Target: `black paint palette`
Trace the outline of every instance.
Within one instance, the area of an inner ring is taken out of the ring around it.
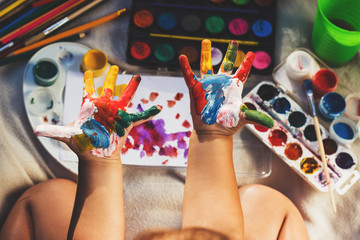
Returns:
[[[178,55],[186,54],[193,69],[199,68],[201,45],[201,41],[206,38],[212,40],[212,62],[215,71],[220,66],[230,40],[235,40],[239,42],[239,51],[235,67],[239,66],[246,53],[251,50],[256,54],[252,72],[262,74],[267,74],[272,72],[275,41],[276,0],[200,0],[196,1],[162,0],[149,1],[141,0],[134,0],[132,4],[128,35],[127,60],[130,64],[139,65],[152,68],[165,67],[176,72],[179,68]]]
[[[313,121],[311,116],[305,111],[292,99],[273,83],[269,82],[263,81],[248,93],[243,99],[248,108],[263,112],[271,116],[275,121],[275,126],[271,129],[266,128],[253,125],[246,125],[251,132],[252,132],[260,139],[286,163],[291,167],[302,177],[314,187],[319,190],[324,192],[328,191],[325,178]],[[360,176],[359,172],[355,169],[358,163],[357,156],[348,149],[331,138],[327,129],[320,125],[321,132],[328,164],[332,187],[337,190],[338,193],[343,194],[358,180]]]

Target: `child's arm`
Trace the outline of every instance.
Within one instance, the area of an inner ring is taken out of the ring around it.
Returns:
[[[68,239],[125,239],[125,226],[122,177],[122,166],[120,156],[121,150],[132,127],[142,123],[150,119],[160,111],[161,107],[155,106],[144,112],[133,114],[127,113],[126,110],[139,84],[141,78],[135,74],[117,101],[112,99],[119,67],[112,66],[107,74],[102,93],[100,97],[95,96],[95,92],[92,72],[88,71],[84,73],[84,88],[83,101],[79,115],[71,125],[65,126],[41,125],[35,129],[35,135],[50,137],[65,142],[79,157],[78,183],[75,203],[68,233]]]
[[[185,79],[190,91],[191,110],[194,128],[190,140],[188,163],[184,195],[183,210],[183,228],[200,227],[211,229],[230,236],[235,239],[244,239],[244,231],[243,214],[234,170],[232,154],[233,142],[233,136],[245,123],[254,122],[271,128],[274,122],[268,116],[249,110],[243,105],[241,96],[243,84],[248,76],[254,56],[252,53],[247,54],[242,64],[234,75],[230,75],[232,71],[236,55],[237,45],[234,40],[230,43],[222,65],[218,74],[213,75],[211,61],[211,42],[205,39],[202,44],[200,69],[201,79],[197,79],[190,67],[186,56],[179,56],[180,64]]]

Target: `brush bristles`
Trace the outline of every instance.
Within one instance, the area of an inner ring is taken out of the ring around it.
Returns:
[[[308,93],[312,92],[310,93],[312,93],[313,89],[312,91],[312,81],[309,79],[305,79],[303,83],[305,91]]]

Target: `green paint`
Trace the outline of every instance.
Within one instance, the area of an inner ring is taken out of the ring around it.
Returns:
[[[272,118],[265,114],[255,110],[251,110],[249,109],[244,105],[241,106],[241,111],[245,113],[245,119],[256,123],[266,127],[268,128],[272,128],[274,125],[274,121]]]
[[[236,59],[238,46],[239,45],[235,44],[230,43],[227,49],[224,60],[223,65],[223,69],[226,71],[231,71],[234,67],[234,63]]]
[[[165,43],[163,44],[159,44],[156,48],[154,52],[154,56],[161,62],[167,62],[172,60],[175,56],[175,52],[173,48],[170,44]]]
[[[221,17],[216,16],[212,16],[208,18],[207,17],[205,24],[206,29],[209,33],[216,34],[222,32],[225,26],[225,22],[224,21]]]
[[[249,2],[249,0],[233,0],[234,3],[240,5],[241,5],[245,4]]]

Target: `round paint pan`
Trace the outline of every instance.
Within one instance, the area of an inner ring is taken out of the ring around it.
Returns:
[[[341,117],[336,119],[331,123],[329,131],[332,138],[334,139],[341,144],[342,144],[348,145],[354,142],[359,135],[359,126],[358,126],[350,119],[345,117]]]
[[[360,120],[360,92],[356,92],[348,95],[345,100],[346,102],[346,108],[344,114],[347,117],[356,122],[359,122]]]
[[[33,73],[34,79],[37,84],[41,86],[50,86],[54,84],[58,78],[59,76],[59,68],[56,62],[53,60],[49,58],[43,58],[36,62],[33,68]]]
[[[28,97],[27,101],[27,105],[31,113],[38,116],[47,114],[47,113],[51,112],[55,108],[55,104],[56,104],[55,98],[51,92],[51,91],[45,88],[37,88],[37,89],[31,92]]]
[[[335,161],[336,166],[341,169],[344,170],[349,171],[347,170],[352,170],[356,167],[357,163],[357,159],[355,155],[350,152],[349,152],[343,151],[345,152],[341,152],[336,156]]]
[[[287,58],[285,64],[285,68],[287,76],[292,80],[299,81],[300,81],[311,78],[315,71],[315,70],[319,68],[315,60],[311,55],[306,52],[301,50],[299,50],[292,52]]]
[[[105,53],[97,49],[92,49],[86,53],[85,54],[82,59],[81,68],[84,72],[88,70],[92,71],[95,78],[96,77],[100,77],[105,71],[108,66],[108,59]]]
[[[338,93],[334,92],[330,92],[326,94],[320,99],[319,106],[319,111],[324,120],[331,121],[336,118],[341,116],[344,113],[346,105],[345,99]]]

